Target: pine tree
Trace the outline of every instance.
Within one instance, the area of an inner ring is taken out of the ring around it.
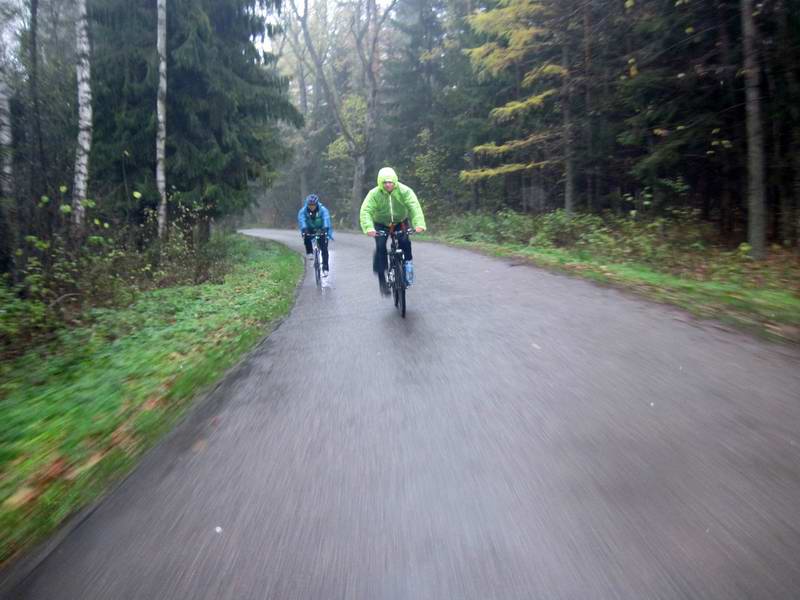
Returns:
[[[157,99],[158,80],[156,3],[131,3],[124,0],[96,0],[91,11],[94,48],[93,75],[95,82],[95,126],[92,151],[92,187],[103,200],[101,208],[106,217],[117,222],[139,225],[145,222],[147,211],[157,209],[159,197],[155,182],[156,158],[157,114],[153,109]]]
[[[267,33],[264,20],[254,12],[255,4],[272,5],[251,0],[198,0],[190,6],[179,5],[177,24],[170,54],[173,62],[168,112],[173,115],[170,138],[175,154],[170,166],[170,180],[181,186],[175,194],[177,201],[199,210],[203,220],[240,212],[253,202],[248,190],[248,181],[269,174],[285,152],[275,125],[281,120],[300,126],[302,118],[287,98],[288,81],[277,73],[274,57],[263,53],[254,46],[251,37]]]
[[[268,33],[263,15],[255,10],[257,4],[269,9],[274,5],[253,0],[188,0],[169,4],[167,49],[170,89],[165,108],[170,117],[166,132],[165,177],[169,183],[170,209],[197,216],[204,236],[211,219],[241,212],[254,202],[249,184],[257,180],[268,181],[287,152],[277,127],[282,122],[298,126],[303,119],[288,100],[288,80],[277,73],[275,57],[258,49],[253,40]],[[118,218],[144,223],[149,210],[155,211],[161,198],[154,176],[156,169],[157,114],[153,109],[158,94],[157,13],[155,3],[131,7],[125,0],[104,0],[94,13],[98,23],[98,79],[104,83],[98,91],[98,121],[95,177],[104,184],[104,192],[117,198],[114,205]]]
[[[504,137],[476,147],[475,152],[486,160],[493,162],[492,166],[462,172],[462,179],[467,182],[500,176],[525,176],[538,169],[560,166],[564,183],[564,206],[571,211],[574,204],[574,140],[571,115],[573,81],[572,74],[574,57],[571,24],[575,13],[573,3],[521,0],[501,0],[495,8],[474,15],[468,20],[476,32],[486,35],[490,40],[486,43],[468,51],[478,77],[502,77],[507,82],[509,93],[505,103],[492,109],[490,117]]]

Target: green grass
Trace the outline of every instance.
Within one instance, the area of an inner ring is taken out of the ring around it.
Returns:
[[[92,325],[63,333],[56,344],[29,353],[2,367],[0,374],[0,564],[49,534],[67,517],[96,498],[134,465],[138,456],[173,425],[200,390],[217,379],[263,337],[271,325],[290,310],[303,265],[298,255],[281,246],[236,238],[231,249],[235,264],[222,283],[164,289],[142,294],[134,304],[121,310],[97,310],[92,316]]]
[[[504,244],[486,241],[466,241],[452,236],[444,235],[433,238],[458,246],[476,249],[487,253],[526,260],[538,265],[630,290],[650,299],[678,306],[700,317],[713,318],[756,334],[760,334],[774,340],[800,343],[800,298],[792,285],[785,285],[787,278],[795,282],[800,272],[800,265],[795,261],[790,268],[783,265],[778,268],[765,264],[761,266],[762,277],[756,281],[736,271],[730,273],[714,264],[713,258],[707,258],[705,268],[714,273],[713,278],[706,280],[664,272],[652,266],[631,262],[616,262],[591,256],[590,252],[558,248],[540,248],[515,244]]]

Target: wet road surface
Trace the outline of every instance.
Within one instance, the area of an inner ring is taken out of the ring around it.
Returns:
[[[408,317],[402,321],[389,301],[379,297],[371,266],[372,240],[340,233],[334,243],[331,284],[320,293],[308,270],[292,314],[207,400],[8,597],[23,599],[387,599],[790,599],[800,597],[800,355],[792,348],[772,345],[590,283],[440,245],[414,243],[418,283],[408,292]],[[258,234],[302,248],[297,232],[253,230]]]

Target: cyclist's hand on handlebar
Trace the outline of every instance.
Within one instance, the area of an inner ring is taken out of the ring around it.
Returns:
[[[426,230],[425,229],[425,228],[417,226],[416,228],[415,226],[415,232],[417,233],[421,233]]]
[[[368,231],[367,234],[370,237],[377,237],[378,234],[377,231],[373,230],[372,231]]]

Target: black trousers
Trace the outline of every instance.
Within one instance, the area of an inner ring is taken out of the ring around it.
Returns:
[[[375,237],[376,248],[373,260],[373,270],[382,280],[385,276],[385,271],[387,263],[387,250],[388,236]],[[398,247],[403,251],[405,260],[408,261],[413,260],[411,244],[409,237],[398,231],[397,235],[398,239]],[[389,226],[378,223],[374,224],[376,231],[389,232]]]
[[[328,241],[327,236],[317,238],[318,245],[322,254],[322,270],[328,270],[329,259],[328,248]],[[307,255],[313,252],[311,237],[304,236],[303,238]],[[310,234],[314,232],[309,232]]]

